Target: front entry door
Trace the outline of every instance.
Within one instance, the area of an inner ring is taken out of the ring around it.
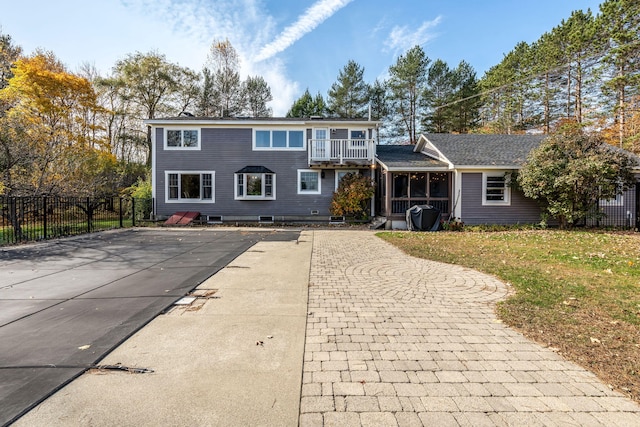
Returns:
[[[328,139],[329,131],[328,133],[328,128],[314,128],[314,150],[313,157],[318,160],[323,160],[327,161],[330,160],[330,142]]]

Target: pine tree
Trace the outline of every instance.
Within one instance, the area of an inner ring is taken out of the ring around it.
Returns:
[[[427,111],[422,121],[424,130],[431,133],[446,133],[451,131],[451,109],[446,106],[453,101],[454,91],[454,87],[453,74],[446,62],[438,58],[430,66],[427,73],[427,83],[423,98],[423,102]]]
[[[327,102],[328,110],[332,116],[346,118],[365,118],[368,112],[369,91],[368,85],[363,81],[364,68],[351,59],[339,73],[337,80],[329,89]]]
[[[479,111],[481,100],[479,96],[480,91],[475,71],[472,66],[465,61],[461,61],[458,65],[452,72],[452,77],[454,89],[452,109],[452,131],[459,133],[467,133],[478,125],[479,118]]]
[[[618,127],[618,141],[621,147],[626,137],[631,136],[627,129],[627,123],[630,100],[639,95],[640,77],[640,3],[636,0],[608,0],[600,5],[601,14],[598,20],[599,27],[606,43],[607,51],[603,58],[603,62],[612,75],[610,79],[604,83],[604,90],[613,91],[615,98],[613,110]]]
[[[314,116],[324,116],[326,112],[326,107],[322,95],[319,93],[313,98],[307,88],[301,97],[295,101],[289,111],[287,112],[286,117],[301,118],[306,118]]]
[[[421,112],[421,99],[424,93],[427,76],[427,70],[430,60],[420,46],[416,45],[397,59],[396,63],[389,68],[390,77],[388,82],[389,88],[390,109],[395,136],[406,136],[411,144],[415,144],[417,140],[417,132],[418,118]]]
[[[249,77],[243,82],[243,88],[245,103],[244,112],[252,117],[271,117],[272,113],[271,108],[267,107],[267,103],[273,99],[270,87],[262,76]]]
[[[369,88],[369,95],[371,115],[371,120],[382,120],[387,116],[389,112],[388,106],[386,82],[376,79],[373,84]]]

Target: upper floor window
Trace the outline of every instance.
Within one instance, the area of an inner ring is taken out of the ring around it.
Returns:
[[[166,179],[165,200],[167,203],[188,202],[195,202],[214,203],[214,178],[215,172],[197,172],[185,171],[181,172],[175,171],[169,171],[165,172]]]
[[[197,129],[165,129],[165,149],[193,149],[200,150],[200,131]]]
[[[235,173],[235,200],[273,200],[277,197],[275,191],[276,177],[274,172],[262,166],[248,166]]]
[[[257,129],[254,131],[253,148],[256,150],[285,150],[289,149],[294,150],[305,150],[304,131],[302,130],[281,130]]]
[[[509,176],[503,172],[496,172],[494,173],[483,173],[483,186],[482,188],[483,192],[482,205],[510,205],[510,187]]]

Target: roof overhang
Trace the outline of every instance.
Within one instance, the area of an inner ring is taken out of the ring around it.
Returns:
[[[263,166],[246,166],[234,173],[238,174],[249,173],[256,173],[260,174],[264,173],[269,174],[274,174],[274,172],[267,168]]]
[[[386,171],[393,172],[428,172],[435,171],[433,172],[449,171],[453,169],[450,165],[446,166],[391,166],[387,165],[382,161],[378,158],[375,158],[376,162]]]
[[[187,126],[191,125],[210,126],[222,126],[227,127],[230,125],[237,127],[276,126],[306,126],[315,127],[319,126],[330,127],[361,127],[378,128],[381,122],[377,121],[346,119],[339,120],[333,119],[288,119],[282,118],[278,119],[234,118],[225,119],[213,118],[202,118],[181,117],[177,118],[172,118],[150,119],[144,120],[144,124],[152,126]]]

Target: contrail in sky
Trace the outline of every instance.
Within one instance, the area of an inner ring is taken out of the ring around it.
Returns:
[[[325,20],[352,1],[353,0],[319,0],[305,11],[298,19],[295,23],[284,29],[284,31],[274,40],[263,47],[254,59],[255,62],[265,60],[286,49],[306,34],[314,29]]]

